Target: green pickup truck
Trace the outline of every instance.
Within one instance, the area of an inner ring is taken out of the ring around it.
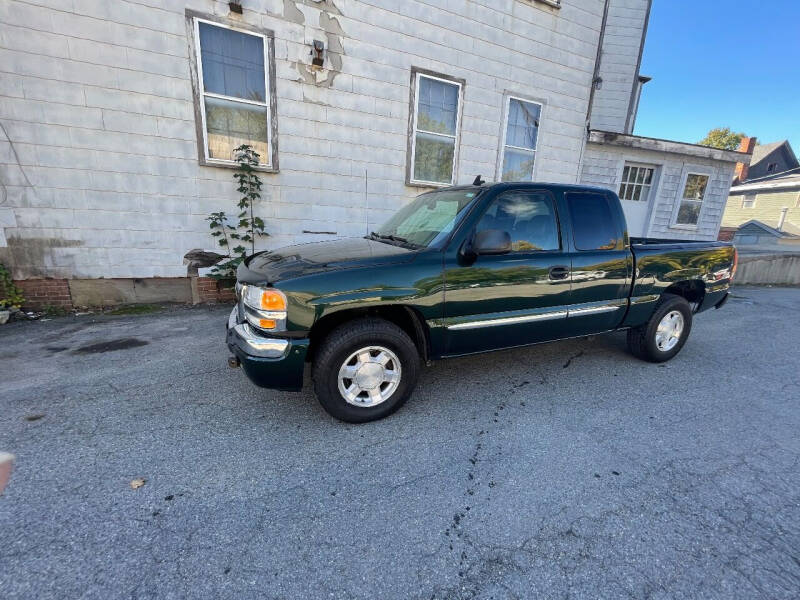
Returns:
[[[305,363],[310,363],[316,397],[331,415],[347,422],[365,422],[385,417],[399,408],[414,391],[421,365],[439,359],[626,329],[629,348],[636,357],[655,362],[667,361],[679,352],[689,336],[694,314],[726,303],[738,259],[731,243],[629,238],[619,198],[609,190],[584,186],[530,183],[501,183],[446,188],[420,195],[368,236],[304,244],[252,255],[237,270],[237,304],[229,316],[227,335],[231,366],[240,367],[256,385],[273,389],[301,390]]]

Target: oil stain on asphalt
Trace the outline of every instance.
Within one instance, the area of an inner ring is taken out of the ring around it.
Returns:
[[[104,341],[82,346],[73,351],[72,354],[95,354],[128,349],[143,346],[149,342],[135,338],[122,338],[118,339]]]

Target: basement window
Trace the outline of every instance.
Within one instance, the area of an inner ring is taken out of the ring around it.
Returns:
[[[260,31],[252,31],[196,17],[193,22],[196,51],[197,85],[196,95],[197,111],[202,122],[198,137],[202,139],[201,163],[211,165],[236,166],[234,149],[244,144],[250,145],[260,156],[260,166],[268,170],[277,170],[277,152],[272,135],[274,115],[274,83],[270,76],[275,70],[269,66],[273,55],[270,36]]]

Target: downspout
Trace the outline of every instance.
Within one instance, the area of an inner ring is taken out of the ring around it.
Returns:
[[[608,16],[610,3],[610,0],[605,0],[603,14],[598,42],[596,57],[591,85],[587,111],[585,122],[586,126],[586,135],[581,147],[576,178],[576,183],[580,183],[584,154],[590,128],[590,119],[592,111],[596,87],[600,84],[602,80],[599,75],[602,51]]]
[[[644,47],[647,35],[652,5],[652,0],[649,0],[648,3],[644,20],[642,35],[637,63],[628,110],[628,115],[625,130],[626,134],[632,134],[635,125],[636,113],[638,106],[637,90],[640,95],[640,72]],[[635,105],[636,111],[634,109]]]

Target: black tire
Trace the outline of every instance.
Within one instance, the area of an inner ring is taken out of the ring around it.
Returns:
[[[658,363],[668,361],[680,352],[690,333],[692,324],[692,312],[691,307],[685,298],[670,294],[665,294],[659,301],[650,319],[643,325],[628,330],[627,337],[628,347],[633,355],[643,360]],[[678,311],[683,318],[683,329],[675,346],[667,350],[663,350],[658,347],[656,336],[659,325],[664,317],[674,311]]]
[[[329,333],[316,353],[312,369],[312,378],[317,399],[328,413],[339,420],[352,423],[362,423],[384,418],[399,409],[410,396],[416,385],[420,368],[420,356],[416,346],[407,333],[393,323],[377,318],[365,318],[342,324]],[[357,406],[348,402],[339,389],[339,371],[347,358],[356,351],[369,346],[382,346],[395,354],[400,364],[400,379],[396,388],[387,399],[374,406]]]

